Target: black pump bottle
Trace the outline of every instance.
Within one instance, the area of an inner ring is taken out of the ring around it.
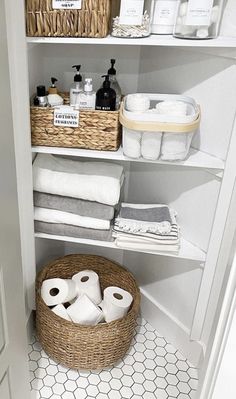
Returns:
[[[110,87],[111,83],[109,79],[109,75],[103,75],[102,77],[106,78],[105,79],[103,83],[103,87],[98,90],[96,94],[96,110],[107,111],[115,111],[116,109],[116,94],[115,90]]]

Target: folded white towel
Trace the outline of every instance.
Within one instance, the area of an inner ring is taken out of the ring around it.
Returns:
[[[48,193],[94,201],[113,206],[119,202],[120,190],[123,179],[123,167],[115,164],[102,162],[82,162],[70,160],[45,154],[38,154],[33,165],[33,176],[34,190],[36,191]]]
[[[143,243],[153,244],[158,245],[178,245],[180,241],[179,230],[177,226],[176,231],[167,236],[155,236],[152,234],[148,234],[148,233],[140,235],[138,234],[129,234],[114,230],[113,230],[112,234],[113,238],[119,239],[123,239],[126,241],[136,242],[139,241]]]
[[[121,248],[128,249],[140,250],[147,251],[167,252],[171,252],[171,253],[180,251],[179,250],[179,245],[163,245],[152,243],[147,243],[143,240],[132,240],[121,238],[117,238],[115,242],[116,245]]]
[[[160,132],[154,132],[156,133],[150,132],[143,132],[142,136],[141,145],[141,154],[145,159],[150,160],[156,160],[159,158],[160,154],[161,145],[162,137],[162,133]]]
[[[156,223],[158,222],[149,222],[134,220],[121,218],[117,217],[115,220],[115,228],[125,232],[135,233],[139,234],[143,233],[162,234],[168,234],[171,230],[171,225],[168,221]]]
[[[93,229],[102,230],[110,230],[110,221],[93,218],[78,215],[61,211],[51,209],[36,207],[34,209],[34,219],[37,221],[49,223],[63,224],[76,226]]]
[[[126,128],[123,128],[123,151],[125,156],[132,158],[140,158],[141,156],[141,143],[142,133],[137,131],[130,130]]]

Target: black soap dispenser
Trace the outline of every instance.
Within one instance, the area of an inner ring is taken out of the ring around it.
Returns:
[[[109,79],[109,75],[103,75],[102,77],[106,78],[105,79],[103,83],[103,87],[98,90],[96,94],[96,110],[107,111],[115,111],[116,109],[116,94],[115,90],[110,87],[111,83]]]

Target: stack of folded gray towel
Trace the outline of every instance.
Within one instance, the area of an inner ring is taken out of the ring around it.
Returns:
[[[128,249],[134,249],[158,251],[171,252],[178,252],[180,244],[180,238],[179,227],[176,221],[176,212],[168,207],[167,205],[157,204],[138,204],[122,203],[119,214],[115,220],[113,230],[113,237],[116,238],[116,246]]]
[[[119,165],[102,162],[81,162],[55,156],[44,154],[38,154],[33,164],[34,204],[35,231],[48,234],[106,241],[113,241],[112,237],[111,224],[114,217],[115,208],[119,201],[122,184],[124,179],[123,168]]]

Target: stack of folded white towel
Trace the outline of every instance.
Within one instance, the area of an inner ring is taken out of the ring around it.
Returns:
[[[35,231],[55,235],[106,241],[112,241],[111,222],[113,220],[115,208],[119,201],[121,188],[124,178],[123,167],[119,165],[102,162],[81,162],[46,154],[38,154],[33,165],[34,207]]]
[[[116,246],[124,248],[171,252],[178,252],[180,244],[180,238],[179,227],[176,221],[176,212],[168,207],[167,205],[153,204],[134,204],[122,203],[120,211],[118,216],[115,220],[113,231],[113,235],[116,239]]]

